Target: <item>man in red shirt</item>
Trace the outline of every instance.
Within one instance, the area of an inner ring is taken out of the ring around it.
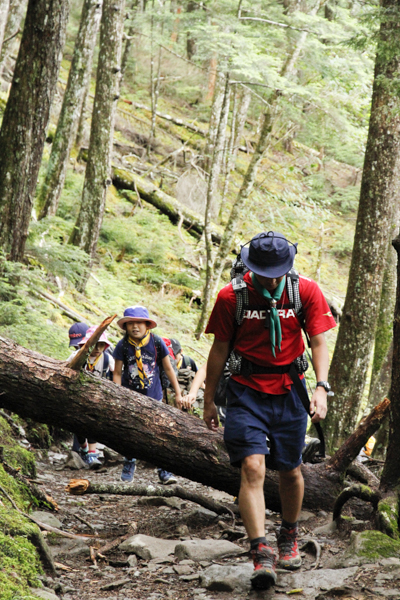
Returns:
[[[204,407],[204,420],[211,431],[219,427],[214,397],[218,382],[231,349],[243,363],[240,372],[231,376],[227,390],[228,401],[224,437],[231,463],[241,468],[241,485],[239,495],[239,508],[250,542],[255,569],[252,578],[253,588],[266,589],[275,583],[278,558],[272,548],[268,546],[265,536],[265,503],[263,490],[266,466],[279,472],[279,486],[282,514],[282,524],[278,535],[279,567],[296,570],[301,564],[297,543],[298,521],[304,494],[304,483],[300,466],[307,424],[307,413],[288,373],[290,364],[305,351],[300,321],[289,301],[286,286],[286,275],[292,268],[297,247],[279,233],[270,231],[256,235],[241,251],[242,261],[250,271],[243,277],[248,289],[248,305],[244,306],[243,320],[240,326],[236,324],[235,316],[237,299],[231,283],[220,291],[205,333],[214,333],[214,341],[208,360]],[[299,276],[299,289],[306,330],[310,338],[312,358],[317,380],[317,385],[310,402],[312,421],[316,423],[325,418],[327,410],[327,393],[330,388],[327,382],[329,359],[324,333],[336,325],[320,288],[313,280]]]

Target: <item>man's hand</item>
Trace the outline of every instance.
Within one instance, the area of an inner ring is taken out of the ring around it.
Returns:
[[[208,403],[204,405],[203,418],[207,426],[210,430],[214,431],[218,430],[219,426],[219,422],[217,410],[215,403]]]
[[[314,392],[311,399],[310,404],[310,414],[312,415],[311,422],[316,423],[324,419],[327,413],[327,393],[323,387],[318,386]]]
[[[182,409],[183,407],[183,401],[181,393],[177,394],[176,392],[175,397],[175,399],[176,405],[178,409]]]

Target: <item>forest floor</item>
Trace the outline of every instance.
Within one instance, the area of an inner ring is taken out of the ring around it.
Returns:
[[[377,560],[356,559],[351,545],[357,532],[371,528],[369,508],[346,507],[346,518],[337,531],[332,526],[332,515],[323,511],[302,511],[300,519],[300,546],[304,564],[296,574],[279,570],[277,586],[267,591],[253,591],[249,580],[252,570],[248,553],[248,540],[241,520],[237,516],[233,524],[231,515],[221,517],[190,502],[175,498],[158,498],[155,506],[151,498],[105,494],[73,496],[64,490],[70,479],[87,478],[93,483],[119,483],[122,462],[107,462],[99,471],[66,469],[67,451],[54,447],[45,454],[37,450],[37,478],[58,503],[59,511],[55,514],[63,531],[86,536],[85,541],[57,537],[49,533],[47,539],[57,565],[57,576],[45,575],[42,580],[45,587],[41,592],[43,598],[69,600],[158,600],[169,598],[179,600],[238,600],[242,598],[272,598],[282,600],[290,595],[307,600],[363,600],[383,598],[399,598],[400,559],[391,557]],[[97,549],[114,540],[140,534],[154,539],[145,541],[149,548],[147,559],[139,557],[144,551],[123,551],[117,546],[99,556],[95,565],[90,553],[90,546]],[[177,477],[179,485],[232,507],[233,498],[224,493],[183,478]],[[157,472],[154,466],[138,461],[134,483],[159,486]],[[200,547],[202,541],[208,540],[213,552],[221,540],[229,540],[236,545],[236,555],[217,557],[208,556]],[[266,510],[266,536],[275,547],[275,532],[281,516]],[[191,540],[192,554],[182,557],[173,546]],[[169,554],[161,547],[170,539],[172,547]]]

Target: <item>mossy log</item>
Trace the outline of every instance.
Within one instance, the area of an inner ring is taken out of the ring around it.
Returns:
[[[204,218],[200,215],[188,208],[173,197],[165,193],[152,183],[125,169],[114,166],[112,172],[112,178],[114,186],[119,190],[128,190],[139,193],[140,197],[154,206],[164,214],[168,216],[172,223],[178,224],[181,218],[183,218],[183,225],[187,228],[188,232],[198,237],[202,234],[204,227]],[[223,232],[223,228],[213,224],[211,226],[211,233],[213,242],[219,244],[222,238]],[[126,196],[129,201],[137,201],[137,197]]]
[[[201,420],[175,408],[155,401],[106,380],[100,380],[88,374],[71,370],[65,363],[26,349],[0,336],[0,406],[26,417],[67,429],[82,435],[89,433],[98,440],[124,455],[133,456],[169,470],[176,474],[226,492],[234,496],[238,494],[240,479],[239,470],[231,466],[224,446],[222,432],[210,432]],[[306,487],[304,508],[331,510],[342,487],[340,474],[322,464],[302,466]],[[272,510],[280,510],[277,473],[267,470],[265,489],[266,506]]]

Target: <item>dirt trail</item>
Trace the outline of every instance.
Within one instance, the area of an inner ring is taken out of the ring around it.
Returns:
[[[108,464],[99,471],[75,471],[65,468],[61,455],[50,451],[47,458],[38,458],[38,478],[59,505],[58,518],[64,531],[88,536],[87,543],[48,535],[47,539],[57,565],[57,575],[44,577],[43,582],[46,588],[65,600],[155,600],[171,598],[178,600],[230,600],[248,597],[281,600],[294,591],[292,575],[279,573],[277,587],[266,592],[253,592],[248,585],[249,568],[248,542],[242,522],[237,517],[233,527],[231,515],[218,516],[190,502],[176,498],[168,499],[167,505],[151,506],[152,499],[126,496],[100,495],[71,496],[64,489],[71,478],[88,478],[91,482],[118,483],[122,464]],[[163,558],[145,559],[123,552],[117,547],[97,558],[96,565],[90,555],[90,545],[97,549],[122,536],[130,536],[142,534],[163,540],[229,540],[238,546],[238,555],[224,558],[195,561],[190,559],[178,560],[173,554]],[[303,563],[301,571],[306,583],[331,572],[324,568],[348,549],[350,530],[339,533],[313,533],[317,527],[328,526],[332,517],[323,511],[316,514],[303,511],[300,523],[300,533],[303,541],[313,539],[302,551]],[[392,595],[395,575],[377,583],[376,578],[383,568],[380,564],[356,567],[341,586],[339,572],[336,584],[323,584],[314,590],[304,587],[294,595],[306,600],[340,598],[355,599],[382,598],[377,586],[381,586],[387,597],[400,597]],[[159,486],[156,467],[138,461],[134,483]],[[222,502],[232,503],[233,498],[223,493],[179,477],[178,484]],[[212,568],[217,571],[228,572],[232,567],[232,585],[218,581],[211,584],[204,579],[204,574]],[[267,511],[266,537],[275,547],[275,528],[280,519],[278,514]],[[317,547],[321,548],[321,556],[314,571]],[[399,572],[400,579],[400,560],[396,559]]]

